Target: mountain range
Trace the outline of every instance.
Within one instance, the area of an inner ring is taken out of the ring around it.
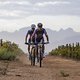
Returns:
[[[52,30],[48,28],[46,28],[47,34],[48,32],[50,44],[46,45],[46,53],[47,53],[58,46],[59,45],[70,43],[73,43],[80,42],[80,32],[75,32],[72,28],[68,28],[64,30],[65,29],[61,29],[58,31]],[[29,27],[23,27],[25,28],[21,28],[20,30],[17,30],[11,33],[11,32],[4,31],[0,32],[0,39],[3,39],[5,42],[5,40],[17,43],[21,49],[25,52],[27,52],[27,45],[23,44],[25,43],[25,38],[27,31],[31,28]]]

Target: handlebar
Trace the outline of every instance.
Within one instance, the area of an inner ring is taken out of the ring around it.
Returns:
[[[43,44],[49,44],[49,42],[45,42],[43,43],[24,43],[27,45],[32,45]]]

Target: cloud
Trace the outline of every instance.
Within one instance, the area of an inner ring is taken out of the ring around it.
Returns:
[[[12,17],[17,16],[19,16],[14,12],[15,11],[11,12],[4,10],[0,10],[0,16],[14,16]]]
[[[50,1],[46,2],[36,3],[35,5],[40,7],[44,7],[50,5],[59,5],[66,4],[64,5],[69,4],[71,3],[67,1]]]
[[[30,14],[30,13],[26,11],[27,12],[23,11],[25,12],[21,11],[17,10],[19,11],[16,10],[12,11],[2,10],[0,10],[0,19],[15,19],[24,18],[25,16],[29,16]]]
[[[26,1],[0,1],[0,5],[7,5],[12,4],[17,5],[15,4],[20,5],[31,5],[30,2]]]
[[[8,18],[13,18],[11,19],[16,18],[14,19],[19,18],[24,18],[31,15],[74,15],[79,16],[80,14],[80,3],[79,5],[80,1],[80,0],[75,0],[77,1],[73,0],[0,0],[0,18],[2,19],[3,18],[7,19]]]

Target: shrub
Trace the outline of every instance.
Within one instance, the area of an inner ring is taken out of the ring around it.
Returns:
[[[18,49],[18,45],[14,43],[8,42],[4,42],[2,47],[0,47],[0,60],[14,60],[17,56],[18,55],[24,52],[19,48]]]
[[[80,60],[80,47],[79,43],[76,43],[75,47],[73,42],[72,46],[71,44],[66,44],[66,46],[62,45],[63,46],[57,46],[59,47],[53,50],[48,54],[52,55],[55,55],[64,57],[76,59]]]

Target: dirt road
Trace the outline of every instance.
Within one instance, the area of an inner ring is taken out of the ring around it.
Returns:
[[[27,57],[26,55],[21,55],[23,56],[19,57],[19,60],[17,60],[13,62],[14,61],[10,62],[4,61],[0,61],[0,80],[80,80],[80,64],[79,60],[78,62],[76,61],[64,59],[58,57],[48,56],[43,60],[43,63],[42,68],[38,68],[40,67],[38,65],[34,66],[35,67],[30,66],[30,62]]]

